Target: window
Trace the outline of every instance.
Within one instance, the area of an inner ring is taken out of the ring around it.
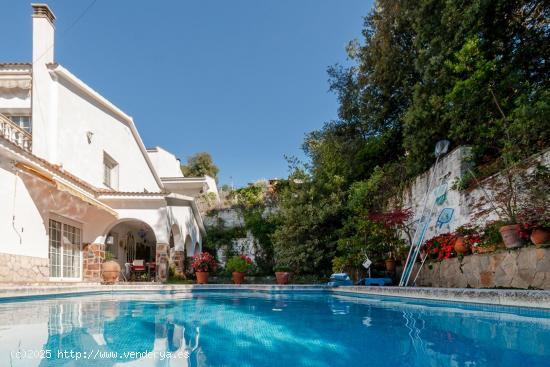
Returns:
[[[77,227],[50,218],[49,223],[49,255],[50,277],[57,278],[80,278],[81,274],[81,229]]]
[[[31,133],[32,129],[31,117],[30,116],[18,115],[13,115],[9,116],[9,119],[17,125],[29,133]]]
[[[118,189],[118,163],[114,159],[104,152],[103,162],[104,168],[104,178],[103,183],[108,187],[114,189]]]

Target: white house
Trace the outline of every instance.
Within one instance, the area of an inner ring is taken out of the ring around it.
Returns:
[[[32,63],[0,63],[0,234],[0,281],[97,281],[100,277],[100,267],[107,250],[123,265],[136,259],[156,264],[158,280],[166,280],[170,260],[181,270],[185,256],[189,257],[201,250],[204,226],[194,198],[205,192],[217,193],[215,181],[208,177],[183,177],[177,157],[161,148],[146,149],[131,117],[122,111],[54,60],[54,14],[46,4],[33,4],[33,28]]]

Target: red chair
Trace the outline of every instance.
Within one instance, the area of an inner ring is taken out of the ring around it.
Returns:
[[[140,277],[145,274],[147,270],[143,260],[133,260],[131,268],[132,270],[132,279],[135,280],[139,274]]]

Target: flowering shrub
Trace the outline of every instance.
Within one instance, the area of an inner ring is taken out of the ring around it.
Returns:
[[[251,258],[243,255],[244,256],[234,256],[230,258],[227,262],[226,266],[226,270],[230,272],[243,272],[243,273],[250,269],[253,265]]]
[[[217,268],[217,262],[211,254],[207,252],[203,252],[194,256],[191,266],[195,272],[214,272]]]
[[[501,226],[503,222],[491,222],[483,230],[475,226],[462,226],[456,229],[455,233],[447,233],[436,236],[425,242],[422,250],[431,257],[440,261],[457,255],[454,250],[454,246],[458,237],[462,237],[466,246],[471,249],[474,253],[480,252],[478,248],[496,249],[502,241],[501,236],[498,230]]]
[[[412,217],[413,213],[409,207],[408,209],[397,209],[389,212],[379,213],[372,213],[368,215],[368,219],[382,224],[389,229],[400,229],[408,223]]]
[[[449,258],[453,256],[456,256],[456,252],[454,251],[454,247],[456,239],[456,235],[449,233],[438,235],[425,242],[423,249],[425,253],[426,253],[433,258],[435,258],[439,261]]]

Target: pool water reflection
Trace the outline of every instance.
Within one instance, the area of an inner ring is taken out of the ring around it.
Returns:
[[[550,312],[539,311],[515,313],[508,309],[502,309],[419,302],[395,298],[360,298],[322,294],[277,294],[234,292],[204,292],[188,295],[105,296],[101,295],[0,303],[0,366],[128,366],[393,366],[548,366],[550,358]]]

